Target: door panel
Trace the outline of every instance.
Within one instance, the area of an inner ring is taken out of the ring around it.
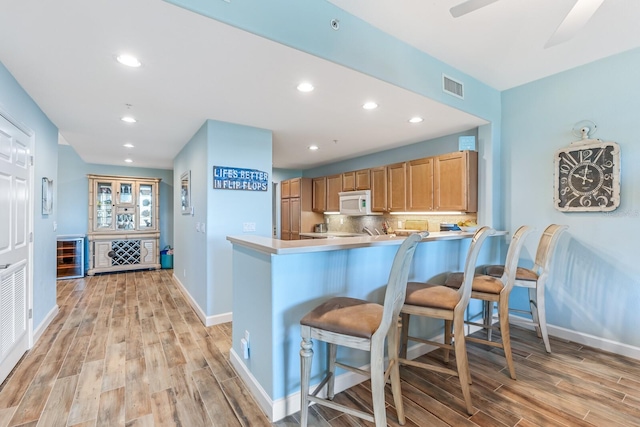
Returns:
[[[4,380],[28,348],[30,339],[28,314],[30,285],[29,276],[30,254],[29,242],[30,206],[29,147],[31,142],[29,137],[0,115],[0,383]]]

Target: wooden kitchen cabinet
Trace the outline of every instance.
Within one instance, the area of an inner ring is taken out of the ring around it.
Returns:
[[[339,212],[339,194],[342,190],[342,174],[327,176],[326,179],[327,202],[326,211],[329,212]]]
[[[342,191],[369,190],[371,189],[370,176],[370,169],[365,169],[356,171],[346,172],[342,174]]]
[[[401,212],[406,211],[406,162],[387,165],[387,188],[388,200],[387,205],[388,211],[399,211]]]
[[[387,212],[387,166],[381,166],[381,167],[371,168],[370,170],[371,192],[371,196],[372,212]]]
[[[422,212],[432,211],[434,206],[433,199],[433,184],[434,158],[425,158],[413,160],[406,163],[407,178],[406,185],[406,211]]]
[[[301,197],[301,188],[302,178],[294,178],[289,180],[289,194],[290,198]]]
[[[281,183],[281,240],[300,240],[300,232],[313,232],[315,224],[324,222],[324,214],[313,211],[313,186],[311,178],[295,178]],[[289,191],[288,196],[282,194],[282,189],[288,187]]]
[[[342,190],[340,191],[354,191],[356,188],[356,184],[355,171],[350,171],[352,172],[346,172],[342,174]]]
[[[313,196],[312,211],[322,213],[326,212],[327,202],[326,181],[326,177],[312,178],[312,190]]]
[[[371,169],[362,169],[364,170],[359,170],[355,172],[355,190],[371,190]]]
[[[475,151],[462,151],[434,157],[434,209],[438,211],[454,211],[477,212],[478,176],[478,153]]]
[[[159,239],[159,185],[160,179],[101,175],[90,175],[89,180],[88,242],[89,267],[86,275],[92,275],[96,273],[160,268]]]

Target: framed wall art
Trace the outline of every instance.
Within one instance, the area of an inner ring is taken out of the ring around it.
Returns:
[[[42,215],[49,215],[53,213],[53,180],[43,176],[42,181]]]
[[[190,170],[182,174],[180,179],[181,185],[181,211],[183,215],[187,215],[191,214],[192,210],[191,201],[190,178]]]

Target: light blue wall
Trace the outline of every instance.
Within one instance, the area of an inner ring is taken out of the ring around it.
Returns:
[[[56,304],[56,264],[55,260],[56,242],[56,233],[53,229],[54,222],[58,220],[59,203],[56,203],[58,190],[57,174],[58,170],[57,153],[58,129],[48,118],[14,78],[4,65],[0,62],[0,111],[32,131],[34,135],[34,176],[32,200],[34,242],[33,244],[33,327],[37,329]],[[42,188],[40,184],[43,177],[53,178],[54,182],[54,213],[50,215],[42,215]]]
[[[208,122],[209,134],[208,169],[206,182],[208,187],[208,216],[207,245],[209,276],[213,285],[213,292],[209,294],[209,313],[214,314],[232,312],[232,246],[225,238],[229,235],[252,234],[271,237],[272,217],[272,185],[268,186],[268,191],[249,191],[213,190],[213,166],[224,166],[259,170],[272,176],[272,131],[210,120]],[[243,223],[255,223],[255,232],[243,233]]]
[[[548,322],[557,326],[638,347],[640,343],[637,327],[640,323],[638,304],[640,300],[640,264],[637,259],[640,212],[640,147],[638,140],[640,101],[640,48],[503,92],[503,150],[502,165],[506,178],[501,191],[507,226],[511,230],[524,223],[537,227],[536,237],[528,239],[522,257],[532,259],[537,243],[537,237],[549,223],[569,224],[568,236],[562,239],[555,263],[555,271],[547,288],[547,302]],[[619,143],[621,148],[621,203],[618,209],[610,213],[561,213],[553,208],[553,157],[555,151],[578,139],[572,132],[573,124],[586,119],[594,121],[599,127],[594,137]],[[516,292],[514,296],[522,301],[524,294]]]
[[[181,175],[190,171],[191,177],[191,205],[193,209],[193,215],[184,215],[176,208],[174,219],[175,250],[174,255],[174,274],[184,286],[203,312],[207,313],[207,294],[208,290],[207,267],[208,259],[206,234],[196,231],[196,223],[207,222],[208,196],[208,188],[207,184],[208,170],[207,156],[208,146],[208,136],[206,122],[183,148],[174,160],[174,188],[180,188]],[[181,206],[180,191],[175,191],[173,197],[173,206]]]
[[[272,176],[272,136],[271,131],[234,124],[208,120],[174,159],[175,185],[179,186],[180,177],[183,172],[191,170],[191,202],[194,209],[193,216],[176,214],[174,224],[176,242],[174,260],[174,273],[183,284],[207,316],[219,316],[230,315],[232,310],[231,245],[225,236],[243,234],[243,224],[248,222],[256,224],[256,231],[250,233],[270,237],[272,222],[272,184],[266,192],[213,190],[213,166],[224,166],[260,170]],[[174,205],[181,205],[177,191],[174,195]],[[202,233],[203,222],[206,229]],[[201,231],[196,230],[197,225]]]
[[[88,231],[88,181],[87,174],[98,174],[122,176],[161,178],[159,189],[159,211],[160,245],[161,249],[168,245],[173,245],[173,171],[169,170],[94,164],[85,163],[70,145],[58,145],[58,164],[59,168],[58,181],[58,197],[59,203],[57,235],[82,234],[86,235]],[[89,260],[85,259],[86,267]]]

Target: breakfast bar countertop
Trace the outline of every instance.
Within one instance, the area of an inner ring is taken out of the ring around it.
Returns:
[[[235,245],[247,247],[263,253],[282,255],[320,252],[367,247],[391,245],[400,245],[407,236],[398,236],[391,234],[386,235],[347,237],[338,237],[327,239],[282,240],[268,237],[253,235],[227,236],[227,240]],[[474,232],[447,231],[445,232],[430,232],[423,242],[446,240],[455,240],[471,238]],[[496,231],[495,236],[506,235],[507,231]]]

